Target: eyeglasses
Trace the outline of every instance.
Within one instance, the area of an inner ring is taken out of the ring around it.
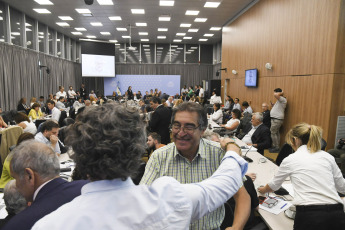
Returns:
[[[181,124],[177,123],[173,123],[171,127],[172,127],[173,132],[176,132],[177,133],[181,131],[182,128],[182,131],[189,134],[193,134],[196,129],[200,127],[200,125],[198,126],[192,125],[188,125],[187,123],[187,125],[182,127]]]
[[[269,197],[267,198],[263,201],[262,205],[267,207],[270,208],[274,207],[276,204],[277,206],[278,200],[273,197]]]

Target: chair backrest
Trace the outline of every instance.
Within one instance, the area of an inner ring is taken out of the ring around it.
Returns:
[[[75,119],[76,118],[75,109],[76,108],[72,107],[69,112],[69,117],[73,119]]]
[[[63,125],[63,121],[66,117],[67,119],[67,115],[66,111],[61,111],[61,115],[60,118],[58,122],[60,127],[64,126]]]
[[[3,164],[6,158],[9,153],[10,152],[9,147],[16,144],[19,137],[23,132],[23,130],[21,127],[17,126],[11,126],[1,131],[1,141],[0,150],[1,160],[2,164]]]
[[[294,152],[294,151],[290,145],[286,143],[282,146],[281,150],[280,150],[276,160],[276,163],[279,167],[280,165],[283,160],[284,159],[288,156]]]

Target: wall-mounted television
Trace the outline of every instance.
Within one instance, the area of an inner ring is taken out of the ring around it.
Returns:
[[[82,77],[115,77],[115,58],[114,56],[102,55],[82,54]]]
[[[256,69],[248,69],[250,70],[245,70],[245,86],[248,87],[258,87],[258,70]]]

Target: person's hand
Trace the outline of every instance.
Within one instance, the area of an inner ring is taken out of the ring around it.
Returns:
[[[260,186],[259,188],[258,186],[258,191],[263,194],[266,192],[265,189],[265,187],[264,186]]]
[[[236,144],[234,139],[228,138],[222,138],[220,141],[221,147],[226,151],[233,151],[239,154],[240,155],[241,155],[241,151],[238,145]]]
[[[247,173],[246,175],[250,177],[252,180],[254,182],[256,178],[256,173]]]
[[[50,138],[51,144],[54,145],[58,142],[58,137],[54,135],[51,135]]]

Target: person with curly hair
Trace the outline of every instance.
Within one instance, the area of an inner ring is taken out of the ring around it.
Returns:
[[[76,123],[68,127],[68,132],[67,144],[72,147],[77,168],[82,178],[88,178],[91,182],[83,187],[81,196],[41,219],[32,229],[47,229],[51,230],[60,229],[70,230],[75,229],[170,229],[186,229],[191,221],[195,220],[212,211],[223,204],[228,198],[235,194],[242,184],[242,178],[248,165],[239,155],[240,149],[233,143],[228,143],[229,138],[222,143],[227,152],[220,167],[210,179],[197,184],[181,184],[172,177],[163,177],[154,182],[151,186],[134,184],[131,177],[137,173],[141,163],[141,157],[145,152],[146,144],[145,124],[142,120],[136,108],[115,103],[108,103],[102,106],[92,107],[79,115]]]

